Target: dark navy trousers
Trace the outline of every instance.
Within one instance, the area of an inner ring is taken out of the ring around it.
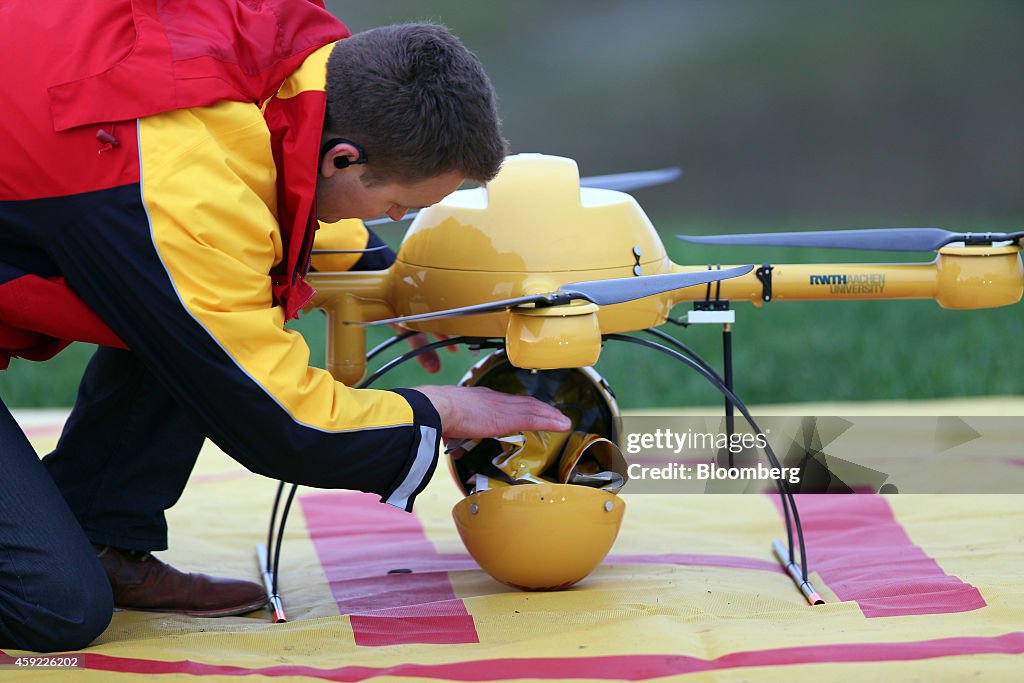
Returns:
[[[146,551],[167,549],[167,529],[164,513],[180,497],[205,437],[185,416],[178,405],[131,352],[100,347],[91,359],[80,386],[76,402],[56,449],[41,461],[5,407],[0,410],[0,647],[40,651],[72,650],[87,647],[108,625],[113,609],[110,587],[90,542]]]
[[[113,603],[110,587],[92,546],[57,487],[7,408],[0,402],[0,562],[0,647],[46,652],[84,648],[105,629],[111,619]]]
[[[100,346],[86,369],[76,401],[57,446],[43,461],[88,537],[96,544],[146,551],[167,549],[167,528],[164,511],[174,505],[184,489],[204,440],[204,434],[186,417],[178,404],[138,359],[135,353]]]

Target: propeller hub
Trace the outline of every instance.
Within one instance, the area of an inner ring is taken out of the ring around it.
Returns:
[[[509,311],[526,316],[553,317],[562,317],[584,315],[598,313],[599,307],[595,304],[581,299],[569,302],[555,301],[545,304],[531,304],[513,307]],[[568,295],[555,295],[560,298],[564,297],[568,300]]]
[[[575,302],[569,305],[553,307],[529,308],[522,307],[513,309],[509,312],[506,336],[508,360],[516,367],[530,369],[548,369],[592,366],[597,362],[601,349],[601,330],[597,316],[598,306],[588,302]]]
[[[947,246],[940,249],[936,264],[935,300],[944,308],[955,309],[969,309],[1009,305],[1018,302],[1024,292],[1024,268],[1019,257],[1020,246]]]

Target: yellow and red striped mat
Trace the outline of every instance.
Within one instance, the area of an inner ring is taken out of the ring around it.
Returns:
[[[411,516],[378,503],[376,497],[352,492],[300,489],[283,544],[281,586],[290,622],[273,625],[267,610],[242,617],[211,619],[119,611],[102,637],[80,653],[79,668],[20,673],[34,681],[230,680],[253,679],[328,681],[400,680],[419,681],[589,680],[798,681],[849,680],[1024,681],[1024,495],[900,495],[802,496],[799,501],[816,587],[828,604],[811,608],[772,556],[771,542],[785,533],[775,499],[756,495],[629,495],[621,534],[606,561],[571,591],[526,594],[494,582],[468,557],[452,525],[450,510],[460,497],[442,465]],[[171,550],[159,556],[182,569],[260,580],[253,548],[264,540],[276,483],[247,472],[208,443],[183,499],[170,514]],[[41,453],[53,445],[64,416],[60,413],[23,413],[18,416]],[[1024,480],[1024,454],[1007,452],[1004,476]],[[986,404],[943,404],[950,414],[991,412]],[[8,681],[24,670],[4,664],[0,679]],[[801,411],[835,414],[834,408],[800,406]],[[6,661],[24,652],[0,651]]]

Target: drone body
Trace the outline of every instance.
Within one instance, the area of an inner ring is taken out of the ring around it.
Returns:
[[[328,318],[328,368],[337,379],[352,385],[365,374],[365,325],[387,320],[433,334],[505,339],[510,360],[518,367],[541,369],[583,367],[598,361],[602,335],[635,331],[664,324],[673,306],[683,301],[712,300],[745,301],[851,299],[934,299],[946,308],[982,308],[1015,303],[1024,291],[1024,276],[1017,244],[946,244],[930,264],[802,264],[722,269],[717,266],[680,266],[671,261],[655,229],[633,197],[620,191],[582,187],[575,162],[569,159],[535,154],[509,156],[499,176],[486,187],[458,191],[416,216],[390,269],[376,272],[312,273],[308,280],[319,293],[312,305],[326,310]]]
[[[329,328],[328,369],[346,384],[359,380],[365,368],[364,328],[350,324],[432,312],[554,291],[567,283],[678,273],[653,226],[631,195],[616,191],[581,187],[576,163],[566,158],[530,154],[509,157],[498,177],[485,188],[458,191],[417,216],[404,239],[393,267],[386,271],[366,273],[313,273],[309,282],[320,292],[313,305],[327,311]],[[546,368],[588,366],[598,359],[602,334],[631,331],[663,324],[684,290],[678,290],[606,306],[579,300],[560,306],[523,306],[481,314],[402,323],[408,327],[437,334],[506,339],[510,356],[519,367]]]

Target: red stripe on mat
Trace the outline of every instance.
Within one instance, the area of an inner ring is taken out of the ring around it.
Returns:
[[[1024,653],[1024,632],[1014,632],[992,637],[962,637],[899,643],[857,643],[817,645],[737,652],[710,659],[676,655],[626,655],[572,658],[513,658],[467,661],[444,664],[400,664],[384,667],[351,666],[323,669],[306,666],[285,665],[251,668],[209,664],[191,661],[166,662],[86,653],[82,655],[86,669],[121,673],[241,676],[260,675],[271,677],[302,676],[328,681],[357,682],[384,676],[398,676],[463,681],[493,681],[524,678],[547,680],[564,680],[582,678],[602,680],[646,680],[667,676],[751,667],[821,664],[911,661],[958,656],[997,654],[1016,655]]]
[[[810,570],[817,573],[841,600],[857,602],[866,618],[966,612],[983,608],[987,605],[977,588],[945,573],[938,563],[912,541],[901,524],[896,520],[887,500],[881,495],[796,495],[796,499],[808,551]]]
[[[307,527],[340,613],[349,615],[357,646],[379,646],[410,643],[477,643],[479,639],[473,620],[462,601],[455,596],[447,574],[451,562],[437,553],[416,516],[380,503],[375,495],[332,492],[301,496],[300,501]],[[392,570],[410,570],[392,574]]]

